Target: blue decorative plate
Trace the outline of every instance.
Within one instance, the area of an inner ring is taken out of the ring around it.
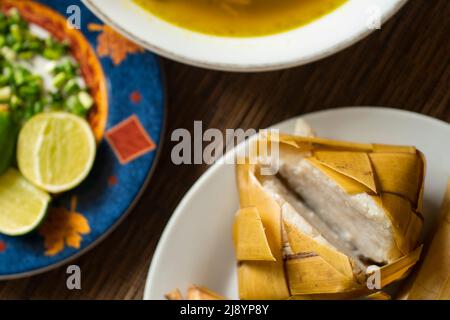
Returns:
[[[46,271],[65,263],[90,249],[116,227],[133,206],[146,183],[155,164],[163,130],[165,115],[165,98],[158,57],[141,49],[102,24],[81,2],[77,1],[81,16],[81,31],[99,55],[108,87],[108,114],[105,137],[99,144],[95,164],[89,176],[78,188],[55,199],[44,223],[31,234],[21,237],[9,237],[0,235],[0,280],[22,277]],[[68,9],[75,2],[68,0],[42,0],[37,1],[52,8],[65,16],[69,16]],[[126,143],[133,136],[132,144]]]

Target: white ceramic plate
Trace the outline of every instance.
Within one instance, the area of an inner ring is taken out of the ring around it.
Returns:
[[[149,271],[144,295],[144,299],[162,299],[164,294],[176,288],[184,290],[191,284],[203,285],[231,299],[238,299],[235,261],[232,242],[232,227],[234,215],[238,208],[238,197],[236,186],[234,166],[220,162],[212,166],[195,184],[176,209],[160,240]],[[307,115],[303,117],[316,129],[319,136],[324,137],[351,141],[416,145],[427,157],[428,168],[425,189],[425,214],[427,231],[436,218],[450,173],[450,125],[441,121],[418,114],[392,109],[370,107],[366,108],[355,107],[330,110]],[[293,133],[295,124],[295,118],[274,126],[286,133]],[[224,156],[234,158],[234,150]]]
[[[401,8],[408,0],[350,0],[335,11],[310,24],[291,31],[269,36],[249,38],[229,38],[212,36],[189,31],[170,24],[156,17],[141,9],[130,0],[82,0],[98,17],[124,35],[148,49],[168,58],[189,64],[214,69],[233,71],[261,71],[279,69],[305,64],[323,58],[346,48],[371,33],[374,29],[368,27],[377,15],[383,23]]]

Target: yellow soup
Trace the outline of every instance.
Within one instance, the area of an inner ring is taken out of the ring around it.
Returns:
[[[245,37],[266,35],[280,32],[295,28],[308,23],[328,13],[348,0],[133,0],[138,4],[155,15],[169,22],[181,27],[204,33],[222,36]]]

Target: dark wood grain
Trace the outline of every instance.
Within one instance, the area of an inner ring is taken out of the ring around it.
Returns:
[[[342,106],[386,106],[405,109],[429,115],[450,122],[450,0],[412,0],[380,30],[347,50],[321,61],[312,64],[283,71],[255,74],[236,74],[204,70],[169,61],[163,60],[169,95],[167,133],[157,169],[146,191],[133,212],[105,241],[75,262],[81,267],[83,274],[82,291],[67,291],[65,267],[35,277],[0,283],[0,299],[23,298],[65,299],[142,299],[146,274],[159,237],[177,204],[192,185],[207,168],[203,166],[174,166],[170,160],[171,143],[169,134],[176,128],[193,129],[193,120],[202,120],[205,128],[263,128],[280,121],[312,111]]]

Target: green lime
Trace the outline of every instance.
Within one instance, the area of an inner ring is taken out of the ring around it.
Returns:
[[[67,191],[77,186],[87,177],[94,163],[96,151],[96,143],[94,135],[88,123],[82,118],[69,113],[61,112],[50,112],[36,115],[25,124],[20,132],[17,147],[17,158],[19,169],[26,178],[37,186],[51,193],[59,193]]]
[[[0,105],[0,151],[2,156],[0,158],[0,175],[6,171],[13,161],[17,137],[17,127],[14,122],[10,113],[6,105]]]
[[[51,197],[45,192],[36,187],[23,177],[20,172],[10,167],[4,174],[0,176],[0,233],[12,236],[17,236],[25,234],[33,230],[38,226],[45,216]]]

